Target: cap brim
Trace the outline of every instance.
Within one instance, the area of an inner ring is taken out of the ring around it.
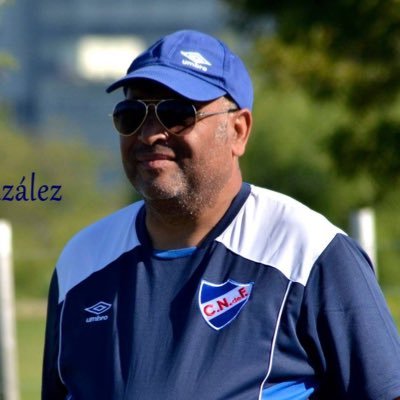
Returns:
[[[134,71],[128,74],[124,77],[110,85],[106,90],[109,93],[119,88],[134,84],[135,80],[143,78],[153,80],[166,86],[172,90],[189,99],[199,101],[209,101],[225,95],[226,91],[199,78],[192,75],[176,69],[169,68],[166,66],[152,65]]]

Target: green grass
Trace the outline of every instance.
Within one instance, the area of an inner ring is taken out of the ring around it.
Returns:
[[[42,361],[44,341],[46,302],[45,300],[26,299],[17,301],[17,328],[18,350],[18,364],[20,388],[20,400],[36,400],[40,399],[41,374],[42,368]]]
[[[398,328],[398,329],[400,333],[400,287],[389,287],[391,288],[386,288],[384,291],[387,302],[393,316]]]
[[[18,349],[18,365],[20,380],[20,396],[21,400],[36,400],[40,399],[40,392],[43,346],[44,340],[45,318],[42,316],[37,316],[31,317],[26,316],[18,318],[17,323]]]
[[[41,373],[45,323],[44,308],[42,305],[40,312],[28,310],[18,312],[17,328],[18,336],[19,369],[20,379],[20,388],[21,400],[36,400],[40,399]],[[385,295],[389,306],[400,331],[400,288],[385,288]]]

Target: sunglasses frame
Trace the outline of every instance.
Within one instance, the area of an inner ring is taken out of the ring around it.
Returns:
[[[171,98],[172,99],[126,99],[118,103],[115,107],[112,115],[113,119],[114,125],[119,135],[128,137],[132,136],[138,132],[145,122],[149,113],[149,107],[153,106],[154,110],[154,115],[156,116],[157,120],[165,130],[168,133],[174,135],[179,135],[185,130],[195,125],[199,121],[205,118],[226,113],[234,112],[239,110],[239,108],[233,108],[221,111],[215,112],[208,112],[198,111],[193,103],[188,102],[183,100]],[[188,104],[192,107],[194,120],[192,123],[175,132],[171,131],[171,128],[167,128],[159,116],[157,110],[158,106],[163,103],[168,101],[175,101]],[[128,134],[121,133],[118,129],[115,120],[115,114],[118,107],[119,106],[130,102],[137,102],[143,104],[145,107],[145,113],[143,119],[139,125],[135,130]]]

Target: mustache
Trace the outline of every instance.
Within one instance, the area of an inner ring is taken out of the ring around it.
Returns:
[[[148,157],[154,155],[160,155],[165,156],[171,158],[176,158],[177,154],[176,150],[172,149],[173,148],[169,146],[164,144],[156,144],[149,146],[151,145],[149,145],[142,144],[137,146],[137,147],[133,149],[133,155],[137,158]]]

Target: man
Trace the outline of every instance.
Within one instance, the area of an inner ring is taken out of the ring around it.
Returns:
[[[108,92],[123,87],[126,98],[116,106],[113,115],[116,128],[120,134],[122,160],[127,177],[144,199],[107,217],[82,231],[68,243],[57,264],[50,291],[43,377],[43,399],[227,400],[268,399],[394,399],[400,395],[400,343],[398,334],[365,254],[350,238],[320,215],[286,196],[242,182],[239,164],[251,130],[253,93],[250,78],[241,60],[217,39],[195,31],[179,31],[161,39],[133,61],[126,76],[109,87]]]

